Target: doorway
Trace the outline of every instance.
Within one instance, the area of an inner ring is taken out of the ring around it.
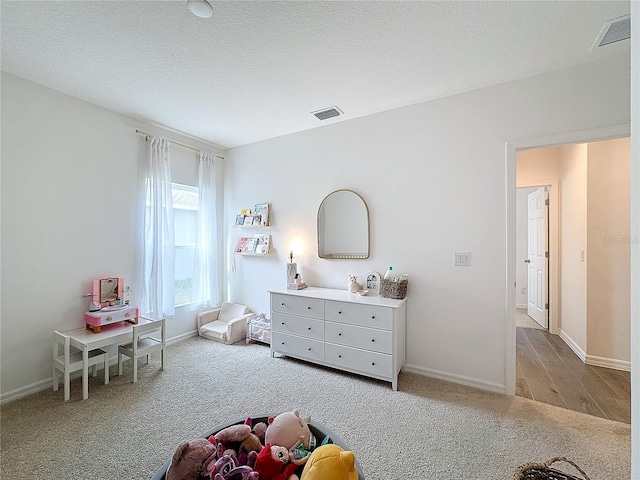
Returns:
[[[517,213],[516,264],[516,305],[518,310],[516,320],[518,325],[531,325],[528,318],[547,331],[549,327],[549,270],[548,266],[549,254],[549,186],[544,185],[533,187],[517,187]]]
[[[508,303],[508,348],[508,358],[512,352],[513,363],[507,366],[507,388],[509,392],[509,375],[513,375],[513,393],[528,397],[521,375],[516,385],[516,372],[524,363],[528,369],[532,368],[531,358],[516,357],[516,346],[524,352],[533,352],[536,359],[540,359],[546,371],[537,373],[537,378],[548,384],[547,392],[556,392],[556,396],[565,398],[548,398],[539,400],[607,418],[625,421],[627,399],[630,406],[630,395],[627,391],[630,366],[622,360],[598,358],[598,355],[591,355],[585,338],[580,337],[582,331],[575,329],[569,316],[575,317],[586,316],[586,309],[597,312],[597,306],[587,296],[587,281],[591,282],[597,275],[587,276],[585,271],[582,298],[560,298],[560,282],[568,279],[560,277],[561,257],[565,256],[564,273],[570,275],[570,265],[565,259],[576,254],[578,259],[574,266],[584,266],[587,244],[577,244],[574,233],[580,229],[567,226],[566,240],[569,246],[565,248],[560,243],[561,237],[558,210],[554,210],[554,202],[552,197],[549,215],[549,331],[516,328],[517,307],[522,307],[522,281],[518,284],[516,272],[516,264],[523,261],[517,253],[517,236],[516,187],[533,187],[549,185],[549,196],[558,198],[558,181],[561,177],[538,172],[536,177],[523,182],[515,160],[519,154],[540,149],[556,149],[563,145],[600,141],[628,136],[628,127],[621,126],[605,129],[521,142],[517,145],[507,145],[508,225],[508,268],[508,284],[516,289],[509,288]],[[617,404],[617,411],[604,412],[600,402]],[[583,334],[597,339],[597,329],[586,326]],[[573,392],[558,393],[563,386],[571,386],[578,389]],[[586,381],[588,389],[579,384],[577,379],[591,378]],[[570,181],[562,186],[568,189],[572,188]],[[555,185],[548,181],[552,176],[556,180]],[[575,305],[580,305],[583,310],[575,310]],[[598,343],[592,340],[590,347]],[[592,255],[591,262],[597,264]],[[630,210],[625,215],[630,218]],[[594,253],[598,249],[591,246]],[[563,199],[570,204],[571,200]]]

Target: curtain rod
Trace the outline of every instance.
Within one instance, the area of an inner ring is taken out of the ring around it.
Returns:
[[[178,145],[188,149],[198,152],[202,151],[201,150],[195,147],[175,141],[170,140],[170,143]],[[150,133],[142,131],[136,128],[135,132],[136,134],[145,136],[145,141],[148,141],[148,139],[151,135]],[[220,159],[224,160],[224,157],[220,155],[216,154],[215,155],[216,157]]]

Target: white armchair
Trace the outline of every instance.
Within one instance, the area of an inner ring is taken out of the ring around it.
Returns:
[[[247,306],[225,302],[220,307],[202,312],[197,315],[197,327],[199,335],[210,339],[228,344],[236,343],[246,338],[246,331],[247,319],[254,314]]]

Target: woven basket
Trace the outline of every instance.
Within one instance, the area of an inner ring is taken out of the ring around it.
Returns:
[[[572,461],[564,457],[555,457],[544,463],[528,463],[521,466],[517,469],[514,475],[514,480],[590,480],[586,473],[577,465]],[[583,477],[574,476],[549,467],[554,463],[559,461],[567,462],[578,470]]]
[[[408,280],[404,280],[399,282],[395,282],[390,280],[381,279],[381,284],[380,293],[383,297],[397,299],[403,299],[406,297],[408,284]]]

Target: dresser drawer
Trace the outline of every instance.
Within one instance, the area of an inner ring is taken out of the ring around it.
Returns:
[[[324,318],[324,300],[320,299],[286,295],[273,293],[271,297],[271,310],[274,312],[278,312],[288,314],[298,315],[315,318],[322,319]]]
[[[125,308],[107,311],[85,312],[85,323],[92,326],[102,326],[124,321],[128,321],[137,323],[138,309],[134,307],[125,307]]]
[[[382,353],[392,354],[392,331],[369,328],[353,325],[331,322],[327,321],[325,324],[325,341],[364,349]]]
[[[272,331],[272,336],[271,345],[272,351],[290,355],[318,362],[324,361],[324,344],[322,341],[291,335],[276,331]]]
[[[381,378],[388,379],[392,378],[393,368],[392,355],[384,354],[331,343],[325,343],[325,363],[344,369],[360,372]]]
[[[327,320],[387,330],[393,330],[393,312],[391,308],[382,307],[371,305],[357,304],[335,301],[325,301],[325,319]]]
[[[319,340],[323,340],[324,336],[324,324],[323,320],[305,317],[272,312],[271,325],[272,331],[276,331],[284,333],[298,335]]]

